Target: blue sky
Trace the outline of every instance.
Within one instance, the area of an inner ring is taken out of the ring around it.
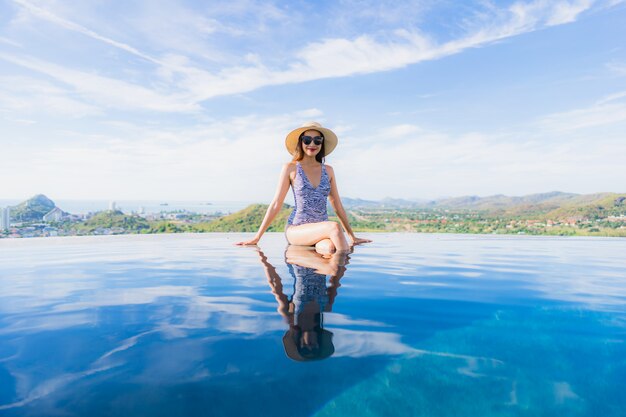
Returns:
[[[338,149],[326,159],[336,170],[340,194],[357,198],[434,198],[443,196],[504,194],[517,195],[556,190],[575,192],[626,191],[626,24],[626,1],[577,0],[567,1],[273,1],[88,1],[0,0],[0,147],[2,151],[0,198],[26,198],[40,192],[54,199],[137,199],[270,201],[282,164],[290,159],[284,147],[284,135],[307,120],[316,120],[338,132]]]

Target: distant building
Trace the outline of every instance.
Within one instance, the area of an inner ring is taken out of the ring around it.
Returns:
[[[56,207],[47,213],[43,216],[43,221],[46,222],[54,221],[58,221],[62,220],[63,216],[63,211],[61,210],[57,207]]]
[[[116,203],[115,201],[111,201],[109,205],[109,210],[114,211],[117,209]]]
[[[10,227],[10,207],[7,207],[0,209],[0,230],[8,230]]]
[[[58,231],[56,228],[52,227],[47,227],[42,230],[44,236],[49,236],[51,237],[58,236]]]

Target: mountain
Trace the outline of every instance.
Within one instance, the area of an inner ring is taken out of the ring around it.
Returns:
[[[415,201],[389,198],[378,201],[346,198],[342,200],[346,209],[410,209],[463,211],[482,212],[488,215],[498,216],[529,217],[552,219],[561,219],[571,217],[579,217],[595,219],[626,214],[626,194],[612,193],[578,194],[553,191],[552,192],[532,194],[523,196],[508,196],[500,194],[482,197],[473,195],[457,197],[448,197],[430,201],[420,200]]]
[[[420,207],[428,203],[428,200],[408,200],[404,199],[394,198],[387,197],[380,201],[386,207],[410,208],[415,208]]]
[[[380,201],[366,200],[358,198],[354,199],[355,198],[343,197],[341,199],[342,205],[346,208],[357,208],[378,207],[382,206]]]
[[[209,232],[256,232],[261,224],[269,205],[253,204],[242,210],[220,218],[203,226],[201,230]],[[283,208],[278,214],[272,224],[267,230],[270,232],[283,231],[287,219],[293,209],[288,205],[283,203]]]
[[[371,210],[384,209],[399,209],[418,210],[439,209],[479,211],[487,215],[500,216],[555,219],[572,217],[599,218],[615,215],[626,214],[626,194],[602,193],[582,195],[562,192],[551,192],[522,196],[514,196],[496,195],[484,197],[470,196],[442,199],[429,202],[387,198],[380,201],[346,198],[341,199],[347,211],[358,208]],[[242,210],[197,227],[196,230],[210,232],[256,232],[265,216],[268,205],[254,204]],[[285,203],[282,210],[267,231],[282,231],[285,223],[293,208]],[[329,205],[329,215],[335,215]]]
[[[578,196],[577,194],[565,193],[556,191],[547,193],[534,194],[523,196],[508,196],[500,194],[485,197],[473,196],[465,196],[440,199],[432,201],[428,204],[428,207],[455,209],[492,210],[509,208],[522,205],[533,205],[551,203],[557,206]]]
[[[140,231],[143,229],[147,230],[150,229],[150,224],[142,217],[135,215],[127,215],[118,210],[108,210],[99,212],[83,223],[77,226],[76,228],[82,231],[91,232],[99,228],[120,228],[131,231]]]
[[[523,196],[507,196],[502,194],[483,197],[473,195],[456,197],[449,197],[432,200],[410,200],[394,198],[386,198],[382,200],[369,200],[346,198],[341,198],[345,208],[369,208],[430,209],[479,210],[489,211],[506,210],[514,207],[542,205],[544,209],[549,208],[555,209],[571,202],[582,201],[589,197],[576,194],[554,191],[545,193],[534,194]],[[594,200],[596,196],[589,199]]]
[[[375,201],[373,200],[355,199],[347,197],[342,197],[341,199],[342,203],[345,208],[413,208],[420,207],[429,202],[425,200],[415,201],[388,197],[382,200]]]
[[[626,209],[626,194],[608,193],[584,194],[586,195],[558,192],[534,194],[524,196],[513,196],[497,195],[484,197],[470,196],[442,199],[431,202],[427,207],[442,209],[481,211],[496,215],[521,216],[538,216],[553,219],[577,216],[589,218],[600,218],[612,215],[624,214]]]
[[[15,206],[11,207],[11,218],[19,222],[35,222],[42,221],[44,215],[46,214],[56,207],[54,202],[43,194],[39,194]]]
[[[555,218],[580,217],[592,219],[603,218],[610,216],[615,216],[626,215],[626,194],[608,193],[596,193],[598,194],[580,195],[573,199],[550,211],[543,216],[546,218]]]

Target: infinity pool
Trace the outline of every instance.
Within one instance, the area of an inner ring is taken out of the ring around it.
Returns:
[[[347,257],[324,258],[311,251],[287,247],[283,234],[265,234],[259,248],[233,246],[244,234],[189,234],[0,240],[0,415],[15,416],[596,416],[626,416],[626,239],[400,234],[371,234],[374,243],[358,247]]]

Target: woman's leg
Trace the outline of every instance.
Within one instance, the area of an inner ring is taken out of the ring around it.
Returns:
[[[296,226],[292,225],[287,228],[286,233],[289,243],[296,245],[312,246],[328,238],[337,251],[345,251],[349,250],[349,246],[339,224],[332,221],[322,221],[324,222],[309,223]],[[319,245],[326,245],[326,243]]]
[[[322,255],[328,255],[334,253],[336,249],[335,245],[332,242],[329,238],[327,238],[320,241],[315,244],[315,248],[316,252]]]

